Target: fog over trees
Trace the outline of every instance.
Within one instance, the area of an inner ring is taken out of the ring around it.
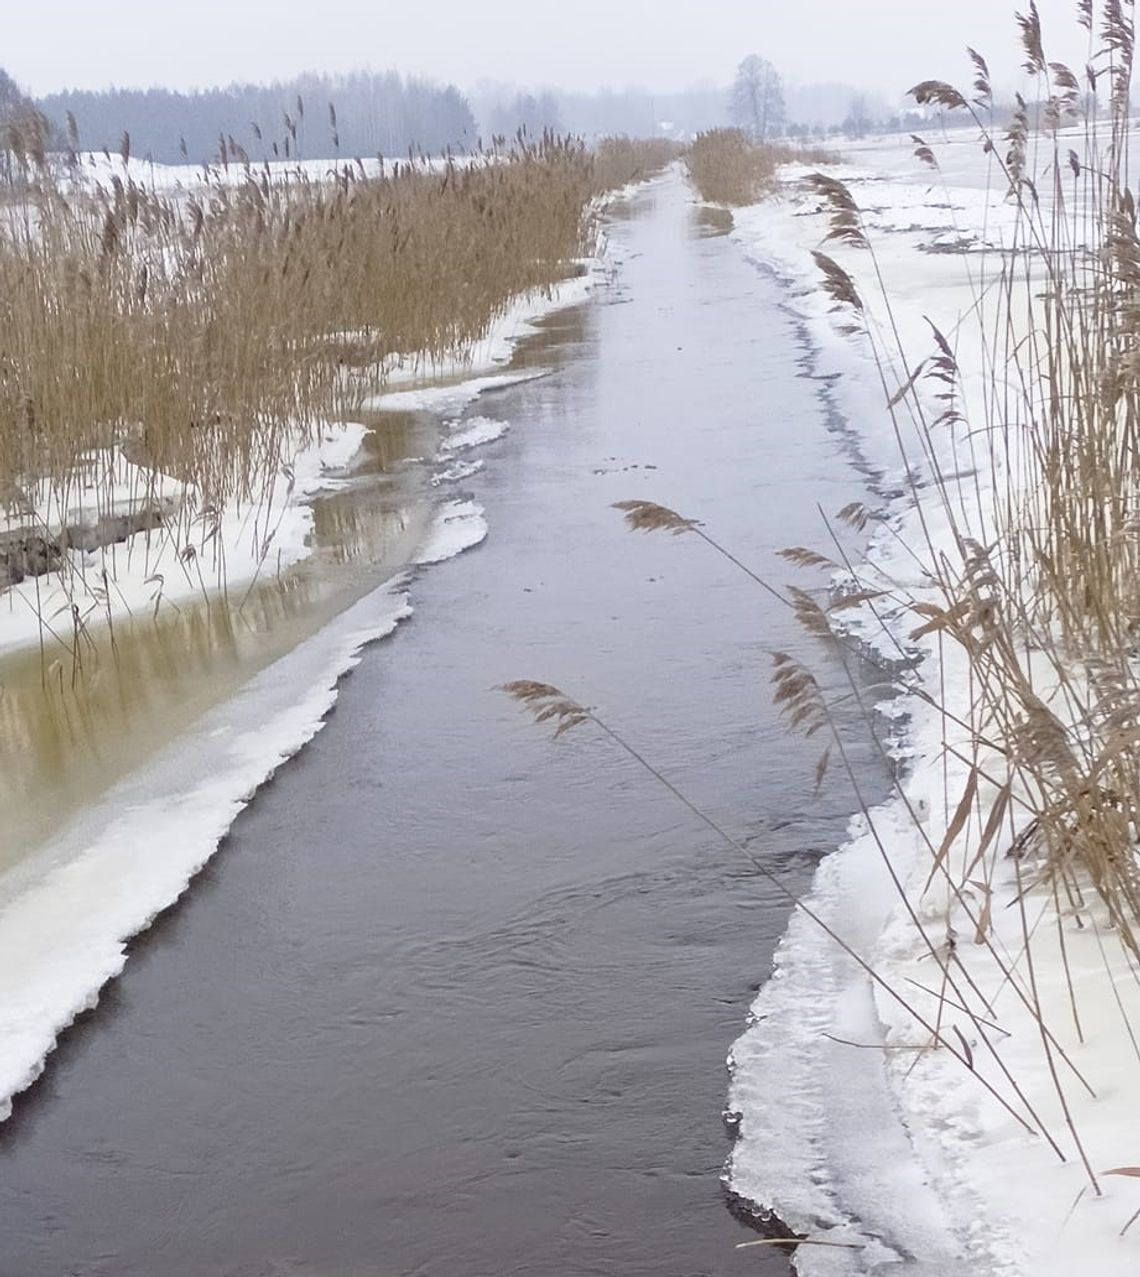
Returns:
[[[35,104],[20,88],[13,78],[2,68],[0,68],[0,129],[6,129],[14,125],[18,126],[35,114]]]
[[[728,110],[732,123],[748,132],[755,139],[762,140],[781,133],[786,120],[786,109],[782,78],[773,65],[764,58],[754,54],[746,57],[739,64],[729,98]]]
[[[687,136],[725,124],[725,90],[720,86],[712,85],[659,93],[642,87],[606,88],[591,92],[550,89],[538,92],[520,90],[518,86],[486,81],[476,85],[470,96],[484,137],[500,134],[511,135],[526,118],[526,104],[542,104],[539,117],[555,118],[563,130],[591,141],[606,136],[646,137],[662,133],[672,136]]]
[[[0,165],[11,166],[9,126],[35,120],[39,109],[52,128],[35,127],[50,148],[67,148],[69,112],[78,123],[80,149],[118,151],[125,132],[133,155],[164,163],[215,162],[223,152],[252,159],[404,156],[412,149],[430,154],[472,151],[496,137],[539,136],[547,129],[593,141],[606,136],[667,136],[683,140],[733,121],[758,136],[808,137],[920,126],[923,116],[894,110],[884,101],[842,84],[788,85],[774,66],[753,54],[741,62],[731,90],[712,83],[664,93],[636,87],[585,92],[483,81],[466,94],[455,87],[386,72],[362,71],[334,76],[312,73],[269,85],[240,84],[187,92],[159,88],[62,91],[35,101],[0,67]],[[335,107],[335,129],[329,109]]]
[[[223,139],[232,140],[254,159],[294,156],[315,157],[370,155],[401,156],[411,148],[435,154],[446,149],[469,150],[476,146],[478,129],[467,99],[457,88],[401,76],[395,72],[361,72],[337,76],[309,74],[267,86],[242,84],[185,93],[160,88],[60,92],[40,99],[39,107],[62,133],[68,111],[76,118],[83,149],[118,149],[123,132],[130,134],[132,153],[162,163],[207,162],[219,157]],[[329,104],[335,106],[336,130],[330,123]]]

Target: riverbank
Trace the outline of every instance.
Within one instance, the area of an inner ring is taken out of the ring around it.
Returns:
[[[878,508],[850,513],[872,536],[867,562],[853,568],[860,589],[879,591],[847,628],[893,661],[915,661],[916,676],[895,680],[910,690],[890,704],[902,777],[892,800],[855,821],[848,844],[821,868],[808,902],[874,970],[878,983],[849,960],[804,916],[795,918],[777,956],[776,974],[754,1004],[752,1026],[733,1050],[732,1107],[741,1113],[740,1137],[727,1173],[733,1189],[770,1207],[798,1231],[860,1247],[854,1251],[801,1248],[796,1267],[802,1274],[868,1273],[894,1263],[914,1273],[1065,1277],[1087,1268],[1121,1277],[1136,1270],[1140,1232],[1127,1230],[1139,1202],[1132,1179],[1111,1172],[1137,1165],[1128,1081],[1140,1063],[1132,1028],[1140,1017],[1140,989],[1126,941],[1091,890],[1077,896],[1050,889],[1017,786],[1003,785],[1002,762],[971,744],[977,692],[969,660],[937,621],[947,605],[932,564],[960,562],[964,528],[989,550],[1021,444],[988,433],[995,380],[983,317],[993,309],[986,290],[1017,223],[1001,175],[974,133],[957,133],[934,145],[935,171],[898,140],[866,144],[830,175],[849,189],[871,249],[827,239],[836,210],[829,193],[802,170],[786,170],[780,198],[736,213],[734,235],[744,252],[780,278],[811,336],[834,397],[881,474]],[[1085,732],[1070,691],[1088,676],[1037,661],[1029,678],[1059,733]],[[954,414],[939,431],[927,431],[912,409],[911,392],[932,365],[946,372],[930,419],[951,406]],[[822,287],[817,250],[839,266],[830,295]],[[856,295],[866,311],[858,315],[839,294]],[[823,529],[813,544],[829,552]]]
[[[454,458],[484,462],[449,492],[482,507],[490,532],[477,549],[417,575],[404,587],[415,613],[361,655],[320,734],[247,803],[256,753],[270,754],[282,725],[300,733],[316,725],[341,645],[392,624],[399,594],[375,593],[190,735],[126,800],[141,832],[151,816],[181,856],[194,823],[220,826],[243,803],[222,847],[173,908],[130,944],[128,962],[61,1043],[0,1132],[0,1230],[21,1277],[52,1277],[90,1255],[113,1277],[199,1277],[251,1270],[324,1273],[373,1270],[500,1277],[506,1272],[786,1275],[788,1259],[770,1248],[735,1250],[757,1235],[726,1208],[719,1175],[730,1143],[724,1125],[724,1057],[788,919],[786,900],[603,738],[574,732],[553,743],[494,687],[513,678],[549,678],[591,703],[799,891],[844,831],[851,799],[837,789],[811,798],[816,743],[786,739],[762,685],[766,648],[820,655],[788,614],[738,587],[735,570],[696,541],[631,537],[611,503],[635,496],[668,501],[705,520],[764,573],[779,572],[784,539],[810,537],[818,495],[839,506],[867,495],[845,438],[820,404],[818,383],[798,376],[801,335],[779,305],[780,293],[694,211],[678,176],[670,174],[613,212],[609,273],[584,305],[554,314],[500,375],[511,378],[466,405],[433,402],[407,452],[420,456],[433,433],[488,441]],[[883,793],[881,762],[866,748],[856,758],[868,790]],[[167,845],[139,838],[142,869]],[[825,685],[838,695],[843,676],[829,664]]]
[[[322,443],[305,447],[279,477],[273,502],[236,503],[220,513],[207,568],[179,553],[174,541],[139,531],[117,546],[109,580],[92,563],[109,551],[67,548],[73,572],[27,577],[0,593],[0,676],[4,741],[0,791],[11,814],[0,842],[0,954],[7,977],[0,992],[0,1115],[39,1074],[61,1031],[98,1000],[100,989],[124,967],[130,940],[182,895],[258,788],[319,730],[336,699],[339,679],[358,662],[363,646],[388,635],[413,612],[408,590],[415,574],[479,544],[488,533],[482,506],[458,486],[481,468],[478,451],[507,427],[484,419],[462,420],[480,396],[551,371],[529,360],[511,368],[517,352],[559,311],[581,305],[614,266],[599,255],[563,284],[515,301],[483,340],[445,362],[409,360],[388,370],[387,390],[364,404],[365,421],[327,426]],[[62,614],[80,656],[78,673],[55,656],[40,620]],[[82,492],[73,489],[75,507],[53,523],[43,511],[42,529],[83,518]],[[72,604],[82,609],[78,639],[70,630]],[[102,506],[105,474],[95,487]]]

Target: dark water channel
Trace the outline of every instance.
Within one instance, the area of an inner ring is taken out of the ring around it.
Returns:
[[[356,1277],[786,1273],[788,1260],[770,1250],[733,1250],[754,1235],[729,1212],[718,1178],[727,1150],[724,1059],[787,920],[784,901],[612,744],[587,727],[554,741],[492,688],[513,677],[549,680],[592,705],[705,809],[803,889],[818,858],[840,839],[852,800],[839,781],[812,795],[817,745],[788,738],[776,720],[767,688],[770,649],[807,654],[835,692],[842,679],[781,610],[696,539],[627,534],[610,502],[646,496],[691,514],[756,569],[787,580],[775,549],[824,541],[818,514],[865,494],[821,406],[777,292],[668,180],[649,188],[611,228],[621,272],[588,305],[555,317],[538,349],[558,348],[551,375],[485,396],[469,410],[511,423],[466,488],[486,506],[491,532],[484,546],[424,573],[413,587],[414,619],[365,655],[324,731],[257,796],[189,895],[136,944],[124,975],[62,1043],[47,1073],[0,1130],[0,1274],[4,1277]]]

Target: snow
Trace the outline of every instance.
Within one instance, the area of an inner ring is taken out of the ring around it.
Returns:
[[[769,982],[755,999],[748,1029],[732,1049],[729,1108],[740,1116],[739,1136],[725,1173],[729,1187],[812,1238],[852,1242],[862,1250],[801,1246],[794,1262],[803,1276],[904,1271],[941,1277],[1069,1277],[1078,1271],[1120,1277],[1140,1272],[1140,1226],[1120,1236],[1140,1202],[1136,1180],[1103,1172],[1140,1163],[1130,1089],[1140,1064],[1129,1026],[1140,1020],[1140,981],[1102,912],[1090,903],[1077,924],[1038,891],[1027,896],[1028,925],[1033,931],[1031,976],[1023,950],[1018,861],[995,860],[991,946],[977,944],[964,907],[941,888],[923,892],[932,862],[966,782],[968,765],[945,748],[943,719],[920,694],[903,695],[887,707],[904,773],[888,802],[853,821],[849,842],[821,865],[806,903],[882,978],[878,984],[803,912],[794,913]],[[816,198],[796,184],[806,170],[788,169],[781,198],[736,214],[734,233],[745,254],[786,282],[789,304],[814,348],[813,372],[828,378],[826,394],[856,432],[882,507],[860,579],[896,583],[923,600],[925,544],[958,560],[950,517],[932,496],[915,505],[926,474],[917,434],[904,421],[895,437],[885,399],[932,350],[928,316],[950,340],[962,369],[963,404],[971,423],[984,421],[985,368],[978,336],[979,285],[988,255],[1007,241],[1014,215],[976,137],[960,133],[935,146],[942,173],[921,168],[905,138],[868,143],[834,174],[847,182],[863,212],[875,255],[826,240],[827,222]],[[958,517],[982,534],[992,528],[994,482],[1013,458],[949,430],[936,443]],[[913,613],[886,632],[866,616],[852,619],[853,636],[919,653],[921,684],[959,716],[968,716],[970,671],[962,654],[933,636],[912,643]],[[865,336],[844,332],[846,318],[818,288],[811,250],[828,252],[851,274],[871,313],[870,328],[893,366],[885,389]],[[1095,1195],[1067,1127],[1031,1004],[1040,1001],[1067,1106],[1103,1195]],[[936,946],[945,942],[949,917],[957,926],[954,1005],[926,992],[942,978],[916,918]],[[1077,992],[1083,1042],[1071,1014],[1060,935]],[[997,791],[981,783],[979,821],[992,809]],[[915,1014],[944,1034],[938,1050]],[[980,888],[967,904],[976,919],[984,901]],[[886,324],[885,293],[898,334]],[[905,907],[892,875],[906,887]]]
[[[354,176],[376,177],[398,165],[406,167],[407,157],[388,158],[383,163],[375,157],[289,159],[253,159],[247,164],[232,160],[226,165],[216,162],[209,164],[166,164],[131,155],[125,163],[117,152],[80,152],[76,183],[88,186],[97,182],[107,187],[113,179],[130,180],[150,190],[172,195],[180,193],[197,194],[215,187],[235,187],[251,179],[259,182],[265,174],[275,186],[301,180],[320,182],[348,169]],[[416,167],[423,170],[442,171],[450,161],[460,167],[477,162],[477,157],[417,158]]]
[[[58,836],[0,877],[0,1120],[10,1113],[12,1098],[40,1075],[61,1031],[97,1002],[103,985],[122,971],[129,941],[178,898],[215,851],[237,815],[266,780],[320,730],[337,696],[338,680],[358,663],[364,646],[390,634],[411,612],[407,577],[398,577],[365,597],[263,672],[88,809]],[[280,572],[311,552],[312,500],[322,491],[344,483],[367,432],[363,424],[329,424],[311,442],[295,441],[265,503],[233,506],[209,521],[194,490],[169,478],[141,470],[119,451],[92,456],[81,469],[62,508],[47,484],[30,491],[23,509],[9,513],[8,529],[51,533],[71,523],[158,508],[191,532],[200,552],[188,563],[179,552],[186,541],[151,531],[88,555],[72,550],[65,571],[29,580],[0,593],[0,652],[40,640],[36,602],[49,619],[76,606],[90,624],[121,612],[167,606],[223,588],[241,591],[263,571]],[[517,300],[494,322],[485,340],[445,365],[412,359],[388,370],[390,389],[365,407],[383,411],[431,411],[443,416],[448,433],[436,458],[432,485],[454,484],[477,473],[484,463],[465,454],[503,435],[509,423],[462,412],[484,392],[548,374],[544,369],[503,371],[519,341],[552,311],[584,300],[602,268],[595,261],[562,286]],[[462,497],[440,501],[408,566],[441,564],[483,541],[489,529],[482,505]],[[103,564],[115,579],[110,591],[103,589]]]
[[[500,438],[508,428],[507,423],[483,416],[475,416],[465,420],[461,419],[446,423],[451,432],[442,444],[445,455],[486,444]]]
[[[488,527],[482,506],[473,501],[456,500],[445,503],[436,513],[430,529],[416,556],[415,563],[423,565],[438,563],[453,557],[457,554],[482,542],[487,535]]]
[[[481,459],[470,461],[459,461],[439,471],[432,476],[431,482],[433,486],[460,482],[465,479],[471,477],[484,468],[485,462]]]
[[[205,715],[192,730],[110,793],[77,824],[0,882],[0,1117],[9,1114],[11,1097],[37,1078],[61,1031],[96,1002],[103,984],[123,970],[128,941],[178,898],[215,851],[236,816],[268,778],[320,730],[337,696],[338,680],[359,661],[364,646],[390,634],[412,611],[399,579],[365,597],[321,631],[255,677],[234,698]]]
[[[263,502],[236,502],[215,515],[192,486],[138,467],[119,448],[89,455],[77,470],[61,505],[56,487],[43,482],[30,489],[26,506],[9,512],[3,531],[53,536],[67,525],[94,523],[102,516],[162,512],[162,527],[92,551],[68,549],[61,571],[27,579],[0,592],[0,650],[39,643],[42,616],[49,632],[60,625],[70,630],[73,606],[85,624],[178,604],[222,588],[243,589],[262,572],[281,572],[309,554],[313,519],[310,501],[351,465],[367,432],[360,423],[326,423],[312,442],[296,439]],[[106,568],[110,588],[102,578]]]

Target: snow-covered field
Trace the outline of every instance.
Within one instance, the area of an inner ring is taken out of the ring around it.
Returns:
[[[1019,893],[1031,873],[1010,856],[994,856],[989,881],[967,883],[965,902],[928,877],[969,777],[967,737],[917,693],[890,702],[893,747],[905,764],[897,791],[884,806],[853,822],[850,843],[821,865],[809,904],[882,978],[878,984],[802,913],[796,913],[778,953],[774,977],[756,998],[749,1028],[733,1048],[730,1109],[740,1115],[739,1138],[726,1173],[733,1192],[773,1210],[800,1234],[850,1246],[802,1246],[795,1262],[804,1275],[904,1271],[939,1277],[1068,1277],[1081,1272],[1117,1277],[1140,1273],[1140,1227],[1124,1231],[1140,1204],[1138,1179],[1104,1172],[1140,1165],[1140,1129],[1132,1116],[1140,1059],[1132,1028],[1140,1017],[1138,972],[1097,904],[1060,912],[1048,890]],[[938,500],[923,494],[928,473],[914,438],[901,437],[912,476],[907,479],[886,399],[932,351],[931,321],[948,337],[961,368],[962,402],[971,425],[985,420],[985,376],[975,308],[985,252],[1007,241],[1014,213],[976,136],[958,133],[936,146],[941,174],[920,165],[907,139],[862,144],[837,171],[861,207],[875,254],[825,241],[829,223],[818,198],[788,169],[781,198],[736,214],[734,235],[750,258],[779,274],[816,350],[815,365],[877,472],[882,509],[861,578],[900,586],[915,601],[930,597],[922,569],[928,545],[960,562],[951,522]],[[970,668],[948,639],[907,637],[919,622],[909,610],[891,620],[851,623],[866,641],[921,654],[920,686],[964,722],[970,719]],[[984,530],[994,502],[996,458],[967,431],[945,431],[938,444],[943,472],[952,476],[949,503]],[[823,249],[850,272],[888,354],[894,345],[884,293],[904,351],[885,386],[865,340],[819,288],[814,249]],[[964,842],[976,846],[999,791],[981,781]],[[916,920],[942,953],[954,949],[950,987]],[[998,812],[1003,852],[1023,817]],[[1094,1190],[1070,1128],[1070,1118],[1100,1189]],[[1031,1009],[1039,1004],[1047,1037]]]

